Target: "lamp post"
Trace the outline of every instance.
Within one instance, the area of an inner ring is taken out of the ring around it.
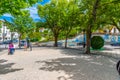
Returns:
[[[5,26],[3,22],[2,26],[3,30],[2,37],[3,35],[3,41],[4,43],[5,35]]]

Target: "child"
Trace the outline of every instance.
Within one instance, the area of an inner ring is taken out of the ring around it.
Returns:
[[[13,54],[14,52],[14,46],[12,42],[10,42],[8,48],[8,54]]]
[[[24,45],[24,50],[27,51],[27,42],[25,40]]]

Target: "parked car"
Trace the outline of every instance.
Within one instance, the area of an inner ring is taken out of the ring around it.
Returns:
[[[8,41],[4,41],[3,44],[8,44],[12,41],[10,40],[6,40]]]
[[[26,41],[25,40],[21,40],[19,46],[22,46],[20,47],[24,46],[24,45]]]
[[[62,46],[64,44],[61,42],[57,42],[58,47],[59,46]],[[54,45],[55,45],[55,44],[54,43]]]
[[[4,42],[0,41],[0,45],[4,44],[2,43]]]
[[[62,46],[64,44],[61,42],[57,42],[58,47],[59,46]]]
[[[109,44],[112,46],[120,46],[120,42],[114,42],[113,44],[113,42]]]
[[[17,43],[19,41],[17,39],[13,39],[12,41],[13,43]]]
[[[82,45],[86,45],[86,42],[78,42],[77,45],[78,46]]]

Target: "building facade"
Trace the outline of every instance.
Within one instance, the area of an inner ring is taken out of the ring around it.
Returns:
[[[12,35],[13,37],[13,39],[18,39],[19,36],[17,32],[11,32],[10,29],[8,29],[6,25],[5,25],[3,20],[1,20],[0,23],[1,23],[0,26],[0,41],[4,41],[11,40]]]

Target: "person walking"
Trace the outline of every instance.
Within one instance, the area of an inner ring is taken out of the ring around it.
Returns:
[[[32,51],[32,45],[30,41],[29,44],[30,51]]]
[[[27,48],[30,48],[30,51],[32,51],[32,45],[29,39],[27,41]]]

